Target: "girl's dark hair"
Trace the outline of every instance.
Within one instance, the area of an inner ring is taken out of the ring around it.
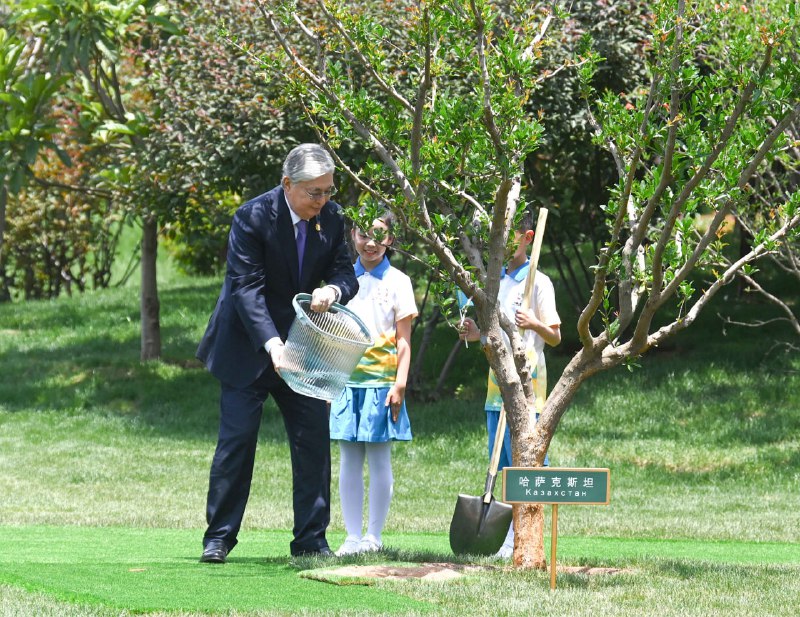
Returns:
[[[381,206],[381,210],[379,210],[379,214],[376,218],[384,222],[387,226],[389,235],[394,236],[394,231],[396,222],[396,218],[393,212],[385,206]]]
[[[533,214],[531,210],[526,207],[522,214],[521,218],[517,227],[517,231],[523,232],[534,229],[533,224]]]

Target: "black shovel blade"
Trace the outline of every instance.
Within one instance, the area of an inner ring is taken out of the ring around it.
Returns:
[[[455,554],[493,555],[500,549],[506,536],[512,520],[512,505],[496,501],[493,496],[486,502],[484,496],[472,496],[459,494],[450,527],[450,542],[451,548]]]

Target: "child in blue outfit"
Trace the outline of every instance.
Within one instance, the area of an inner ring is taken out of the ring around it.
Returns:
[[[541,272],[536,272],[528,310],[522,310],[525,283],[530,265],[527,255],[529,245],[533,242],[534,232],[532,227],[533,219],[531,212],[526,212],[515,235],[516,248],[508,260],[500,282],[498,301],[505,315],[516,324],[525,344],[527,357],[532,367],[532,378],[535,397],[535,411],[537,419],[546,399],[546,368],[544,354],[544,344],[555,346],[561,342],[560,318],[556,309],[554,288],[551,279]],[[490,368],[485,406],[487,426],[489,454],[491,458],[502,402],[500,391],[494,374]],[[512,465],[512,458],[510,432],[507,427],[504,437],[498,471]],[[480,332],[474,320],[465,318],[459,337],[467,341],[480,341]],[[497,556],[508,558],[513,554],[513,523]]]
[[[388,514],[393,488],[391,460],[391,441],[411,441],[410,423],[404,399],[411,354],[410,342],[411,324],[418,311],[410,278],[389,263],[386,253],[392,242],[392,214],[387,212],[373,222],[370,230],[352,229],[352,238],[358,257],[354,267],[359,283],[358,295],[348,303],[348,308],[358,315],[369,328],[375,344],[365,352],[340,397],[331,404],[330,429],[331,439],[340,441],[340,499],[347,536],[343,544],[336,552],[338,556],[380,550],[382,546],[381,534]],[[369,466],[369,517],[366,532],[363,536],[364,477],[363,472],[365,457]]]

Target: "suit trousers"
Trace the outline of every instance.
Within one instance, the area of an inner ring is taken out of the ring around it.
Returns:
[[[235,546],[250,492],[258,435],[264,404],[269,395],[273,396],[281,412],[289,443],[292,467],[294,526],[290,549],[292,556],[328,548],[325,533],[330,521],[330,495],[331,461],[327,402],[295,393],[270,367],[253,383],[241,389],[221,383],[219,438],[211,466],[207,504],[207,529],[204,536],[204,547],[211,539],[222,539],[230,550]]]

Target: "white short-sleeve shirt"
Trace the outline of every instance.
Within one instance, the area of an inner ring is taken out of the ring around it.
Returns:
[[[348,382],[349,387],[386,387],[394,384],[397,370],[396,322],[407,317],[415,317],[418,313],[411,278],[390,264],[385,257],[383,262],[370,272],[365,271],[358,275],[359,289],[357,295],[347,303],[347,308],[360,317],[369,330],[374,344],[364,354]],[[355,271],[359,272],[358,263]]]

